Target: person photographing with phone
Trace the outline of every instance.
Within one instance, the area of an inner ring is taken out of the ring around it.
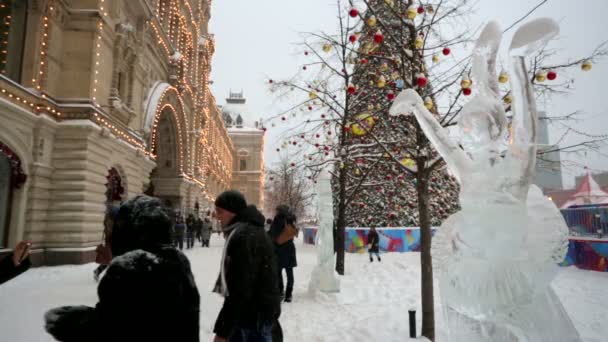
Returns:
[[[31,242],[27,241],[20,241],[17,245],[12,253],[0,261],[0,284],[1,284],[25,272],[31,265],[29,257],[31,245]]]

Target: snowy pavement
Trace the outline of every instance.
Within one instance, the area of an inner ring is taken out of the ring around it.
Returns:
[[[294,303],[283,305],[281,319],[286,341],[404,341],[409,334],[407,309],[414,307],[420,312],[420,276],[419,257],[417,253],[383,254],[381,263],[370,263],[366,255],[348,254],[346,261],[346,275],[341,278],[342,291],[338,294],[312,297],[307,292],[308,279],[316,260],[314,246],[298,244],[298,264],[295,273]],[[43,329],[43,313],[54,306],[83,304],[93,306],[96,302],[96,284],[91,277],[95,264],[76,266],[46,267],[33,269],[0,287],[0,334],[2,341],[39,342],[54,341]],[[553,285],[584,340],[590,342],[608,341],[608,273],[585,271],[570,267],[561,270]],[[197,247],[186,253],[191,262],[201,297],[201,341],[213,341],[212,328],[223,299],[210,291],[218,273],[223,240],[214,234],[210,248]],[[438,307],[437,328],[437,341],[443,341],[442,321]],[[418,315],[418,333],[421,322]]]

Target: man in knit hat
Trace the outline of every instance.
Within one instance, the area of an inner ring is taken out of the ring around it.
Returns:
[[[219,195],[215,202],[215,215],[221,224],[226,240],[222,257],[220,273],[214,291],[224,296],[224,303],[214,326],[215,342],[257,341],[264,342],[272,342],[272,328],[280,313],[280,299],[276,267],[272,243],[263,228],[264,222],[264,217],[254,205],[247,206],[244,196],[238,191],[230,190]]]

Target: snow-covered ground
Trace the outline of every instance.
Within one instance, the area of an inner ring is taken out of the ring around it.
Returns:
[[[419,257],[417,253],[389,254],[382,255],[382,262],[369,263],[367,255],[347,255],[345,276],[341,278],[342,293],[334,295],[324,295],[313,298],[307,292],[308,279],[317,259],[313,246],[304,245],[298,244],[298,266],[295,273],[296,284],[293,303],[283,305],[281,319],[286,341],[404,341],[409,334],[407,309],[414,307],[420,312]],[[0,287],[0,336],[2,341],[54,341],[44,330],[42,318],[45,311],[55,306],[81,304],[92,305],[96,303],[96,284],[91,277],[95,264],[77,266],[47,267],[33,269]],[[591,342],[608,341],[608,274],[581,270],[571,267],[561,270],[554,286],[584,340]],[[214,234],[210,248],[197,247],[186,253],[190,259],[201,297],[201,341],[212,341],[212,328],[222,301],[219,296],[210,291],[217,276],[223,240]],[[443,322],[437,309],[438,342],[445,336],[442,330]],[[418,313],[418,332],[421,323]]]

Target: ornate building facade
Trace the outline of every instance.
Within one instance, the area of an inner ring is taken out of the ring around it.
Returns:
[[[231,186],[235,151],[208,85],[211,58],[214,52],[214,38],[208,32],[210,0],[0,0],[0,210],[0,251],[25,239],[33,241],[32,261],[37,264],[81,263],[93,260],[95,247],[101,241],[103,217],[108,204],[122,201],[143,192],[159,197],[175,208],[208,208],[210,199]]]
[[[263,157],[264,147],[264,139],[265,131],[262,124],[261,118],[256,119],[253,114],[249,112],[246,106],[246,99],[242,93],[230,92],[229,96],[226,100],[226,104],[221,108],[225,125],[228,129],[228,133],[234,145],[235,153],[233,164],[232,188],[238,190],[244,194],[248,202],[254,204],[259,208],[264,209],[264,161]]]

